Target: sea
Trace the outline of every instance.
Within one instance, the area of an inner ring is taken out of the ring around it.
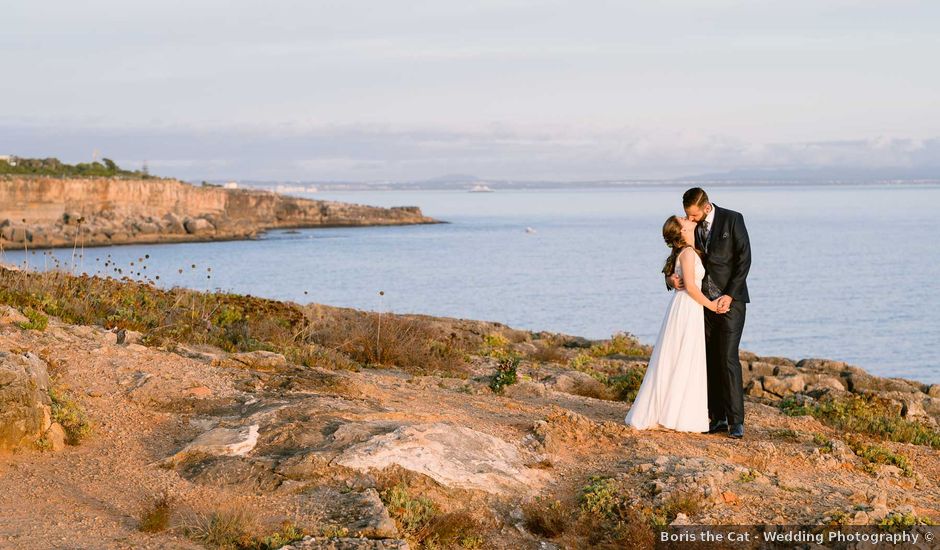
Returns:
[[[660,272],[668,251],[661,236],[662,223],[672,214],[681,214],[682,187],[673,185],[639,185],[605,189],[508,190],[480,194],[459,190],[357,191],[301,193],[297,196],[383,206],[420,206],[425,214],[448,223],[418,226],[276,230],[250,241],[121,246],[29,253],[5,251],[3,261],[45,270],[52,266],[51,254],[77,272],[115,275],[114,264],[126,274],[159,280],[159,286],[229,291],[303,303],[312,302],[386,312],[410,313],[498,321],[517,328],[560,332],[597,339],[628,331],[647,344],[655,343],[670,296]],[[748,280],[750,295],[741,347],[763,356],[818,357],[846,361],[876,374],[940,384],[940,249],[937,226],[940,186],[933,184],[781,185],[720,185],[706,187],[714,204],[743,213],[750,236],[753,260]]]

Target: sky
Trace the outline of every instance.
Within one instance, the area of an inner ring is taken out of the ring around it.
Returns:
[[[845,169],[940,177],[940,72],[934,67],[940,51],[940,3],[935,1],[793,0],[532,1],[528,0],[344,0],[338,1],[152,0],[0,1],[0,154],[58,157],[69,162],[88,161],[96,153],[135,169],[145,161],[152,172],[180,178],[333,181],[411,181],[457,173],[492,179],[565,180],[668,178],[733,170]]]

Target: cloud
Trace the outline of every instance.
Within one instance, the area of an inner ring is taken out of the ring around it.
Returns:
[[[902,169],[905,174],[916,172],[940,177],[940,139],[915,139],[881,136],[857,140],[780,143],[755,143],[739,138],[688,131],[646,132],[630,127],[485,125],[473,128],[441,127],[400,127],[385,125],[318,126],[306,124],[263,126],[202,127],[165,126],[148,128],[100,126],[89,124],[30,125],[22,121],[0,120],[0,152],[25,156],[55,156],[70,162],[89,160],[94,150],[134,169],[146,161],[153,172],[188,179],[243,179],[341,181],[414,181],[451,173],[466,173],[492,179],[575,181],[680,177],[698,173],[740,170],[849,169]]]

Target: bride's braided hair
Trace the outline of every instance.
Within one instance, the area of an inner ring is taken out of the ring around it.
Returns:
[[[675,270],[677,259],[682,250],[689,246],[682,237],[682,227],[678,217],[672,214],[665,222],[662,231],[664,240],[667,246],[671,248],[671,252],[665,263],[662,272],[667,276],[673,274]],[[697,254],[702,254],[692,246]]]

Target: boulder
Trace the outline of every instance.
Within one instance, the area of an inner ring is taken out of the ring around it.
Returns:
[[[796,363],[790,359],[783,357],[768,356],[766,357],[760,357],[758,361],[778,366],[784,366],[795,367]]]
[[[778,366],[762,361],[752,361],[747,364],[747,367],[742,369],[746,379],[749,376],[753,377],[772,376],[777,374],[776,370]]]
[[[934,416],[940,416],[940,397],[927,397],[922,400],[921,403],[927,413]]]
[[[763,379],[763,389],[768,392],[781,397],[796,393],[803,391],[805,384],[805,379],[801,374],[787,376],[765,376]]]
[[[824,371],[828,371],[836,373],[840,373],[846,370],[850,366],[844,362],[818,358],[809,358],[798,361],[796,367],[801,370]]]
[[[807,391],[813,391],[821,393],[827,392],[833,390],[843,392],[847,390],[839,377],[823,374],[808,374],[803,377],[805,377],[807,386]]]
[[[940,384],[934,384],[929,387],[929,388],[927,392],[930,397],[936,398],[940,398]]]
[[[8,226],[0,230],[0,234],[5,240],[17,243],[28,242],[32,240],[32,231],[25,227],[21,226]]]
[[[11,450],[22,445],[35,443],[51,426],[50,399],[48,393],[50,381],[45,363],[32,353],[22,355],[0,350],[0,450]]]
[[[148,222],[139,222],[134,224],[135,230],[140,234],[155,234],[160,232],[160,227],[156,223]]]
[[[546,473],[526,467],[524,458],[515,446],[496,437],[469,428],[441,423],[405,425],[389,433],[376,436],[362,443],[349,447],[336,458],[334,463],[359,470],[380,469],[396,464],[403,468],[426,475],[446,486],[473,489],[494,493],[532,489],[542,484]]]
[[[517,399],[523,398],[546,397],[547,390],[544,384],[531,381],[522,381],[515,384],[510,385],[504,388],[503,395],[510,398]]]
[[[188,233],[181,218],[173,213],[168,213],[162,218],[161,223],[162,231],[165,233],[179,234]]]
[[[245,456],[257,445],[259,425],[253,425],[236,428],[228,428],[218,427],[203,433],[177,453],[165,460],[170,463],[177,463],[192,455],[233,456]]]
[[[607,387],[602,383],[588,374],[580,371],[565,371],[546,380],[548,386],[556,391],[577,395],[594,396],[604,395],[607,391]]]
[[[863,372],[859,373],[857,372],[851,374],[847,379],[848,385],[848,389],[854,393],[872,392],[875,393],[894,392],[913,393],[922,393],[919,384],[898,378],[884,378],[873,376]]]
[[[183,224],[187,233],[191,234],[206,233],[214,230],[214,226],[205,218],[191,218],[186,220]]]
[[[771,395],[764,391],[762,384],[762,380],[759,378],[753,378],[747,383],[744,391],[746,395],[758,398],[771,397]]]
[[[63,427],[58,423],[56,422],[51,424],[49,428],[42,437],[50,446],[52,451],[59,451],[65,448],[67,439],[67,436]]]

